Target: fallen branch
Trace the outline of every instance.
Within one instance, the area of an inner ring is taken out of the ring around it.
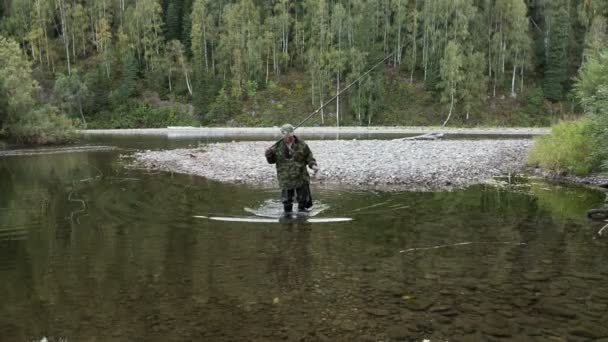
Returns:
[[[413,251],[438,249],[452,247],[462,246],[476,244],[505,244],[522,245],[526,245],[526,243],[520,242],[519,243],[515,242],[462,242],[460,243],[453,244],[447,245],[441,245],[429,247],[414,248],[410,248],[405,250],[401,250],[400,253],[405,253]]]
[[[598,231],[598,235],[602,236],[603,230],[607,228],[608,228],[608,224],[605,225],[605,226]],[[608,221],[608,220],[606,221],[607,223]]]
[[[432,141],[440,139],[444,136],[444,133],[428,133],[411,137],[410,137],[398,139],[401,140],[428,140]]]

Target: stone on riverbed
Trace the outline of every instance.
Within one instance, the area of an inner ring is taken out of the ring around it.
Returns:
[[[344,188],[358,188],[400,191],[424,191],[465,186],[483,182],[494,177],[521,170],[532,142],[529,138],[508,140],[449,140],[433,141],[367,140],[309,141],[309,145],[320,167],[320,172],[311,182],[319,185]],[[276,172],[274,166],[266,163],[263,152],[273,142],[234,142],[210,144],[201,149],[181,149],[162,151],[145,151],[134,154],[134,167],[196,175],[223,182],[270,186],[276,186]]]

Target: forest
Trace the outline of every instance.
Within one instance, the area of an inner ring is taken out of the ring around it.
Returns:
[[[164,127],[168,125],[222,125],[267,126],[297,120],[316,108],[384,57],[386,62],[322,112],[315,125],[456,125],[547,126],[564,117],[577,116],[585,110],[573,90],[582,64],[606,48],[608,1],[592,0],[215,0],[2,0],[0,8],[0,78],[0,123],[5,134],[26,138],[47,127],[70,126],[96,128]]]

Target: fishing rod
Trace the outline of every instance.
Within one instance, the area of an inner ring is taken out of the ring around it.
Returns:
[[[381,64],[382,64],[396,52],[392,52],[383,59],[377,63],[368,70],[358,78],[352,82],[345,88],[339,92],[333,97],[327,101],[318,108],[297,125],[294,127],[294,131],[305,123],[318,113],[325,107],[339,97],[340,95],[348,90]],[[271,149],[272,148],[279,144],[282,139],[280,139],[272,145]]]

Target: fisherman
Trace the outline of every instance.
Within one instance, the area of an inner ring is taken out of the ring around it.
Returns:
[[[279,129],[284,138],[265,151],[265,156],[269,164],[276,164],[277,175],[279,184],[281,188],[281,197],[284,209],[284,214],[289,215],[293,210],[293,200],[295,194],[298,204],[298,212],[308,212],[313,205],[310,189],[310,177],[306,168],[307,166],[313,170],[315,175],[318,171],[318,166],[308,145],[303,141],[294,135],[294,127],[289,124],[285,124]]]

